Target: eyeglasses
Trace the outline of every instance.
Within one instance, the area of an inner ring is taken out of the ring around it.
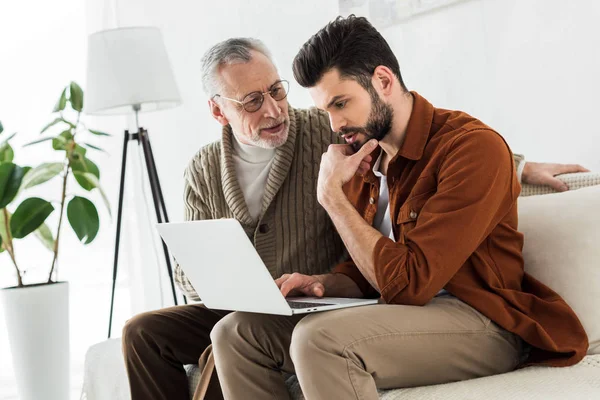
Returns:
[[[240,104],[246,112],[251,113],[258,111],[262,106],[264,101],[264,97],[267,93],[276,101],[280,101],[287,97],[289,89],[289,82],[285,80],[280,80],[273,84],[267,92],[260,92],[258,91],[249,93],[240,101],[235,99],[222,96],[218,94],[214,95],[213,98],[218,97]]]

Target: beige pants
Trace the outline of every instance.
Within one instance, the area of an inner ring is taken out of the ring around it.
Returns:
[[[307,400],[355,399],[378,400],[377,389],[402,388],[451,382],[508,372],[515,368],[521,355],[521,339],[497,326],[480,313],[454,297],[444,296],[433,299],[427,306],[375,305],[290,317],[237,312],[229,314],[216,324],[211,334],[216,367],[225,399],[289,399],[282,373],[295,373]]]

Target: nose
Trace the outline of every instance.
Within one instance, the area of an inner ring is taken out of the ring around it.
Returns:
[[[342,118],[338,116],[335,116],[330,113],[329,114],[330,124],[332,131],[338,133],[345,125],[346,127],[346,121]]]
[[[267,117],[277,119],[281,115],[282,111],[280,103],[272,98],[269,94],[266,94],[263,103],[262,107],[264,112],[264,116]]]

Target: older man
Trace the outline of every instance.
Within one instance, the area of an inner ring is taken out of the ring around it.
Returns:
[[[190,163],[185,175],[185,216],[186,220],[231,218],[239,220],[274,279],[296,272],[306,276],[325,274],[346,257],[345,248],[325,210],[317,203],[317,181],[321,157],[330,144],[341,143],[342,139],[332,131],[327,113],[315,109],[305,110],[291,108],[287,103],[288,83],[280,77],[265,46],[257,39],[231,39],[213,46],[203,57],[202,78],[211,114],[222,127],[222,139],[203,147]],[[210,343],[212,328],[229,313],[192,304],[141,314],[131,319],[123,330],[123,347],[133,399],[188,399],[188,387],[183,365],[195,363]],[[555,184],[553,175],[566,171],[565,166],[527,163],[523,172],[524,181],[529,175],[549,184]],[[176,272],[178,283],[187,296],[197,300],[197,295],[179,267]],[[208,398],[220,398],[220,389],[216,381],[209,389]],[[350,288],[355,284],[349,277],[340,276]],[[261,398],[249,395],[242,398]]]

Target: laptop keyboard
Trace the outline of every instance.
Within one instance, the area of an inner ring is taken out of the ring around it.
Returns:
[[[323,303],[309,302],[293,301],[289,301],[288,299],[288,303],[291,309],[300,309],[316,307],[321,306],[325,306],[334,305],[336,304],[330,303]]]

